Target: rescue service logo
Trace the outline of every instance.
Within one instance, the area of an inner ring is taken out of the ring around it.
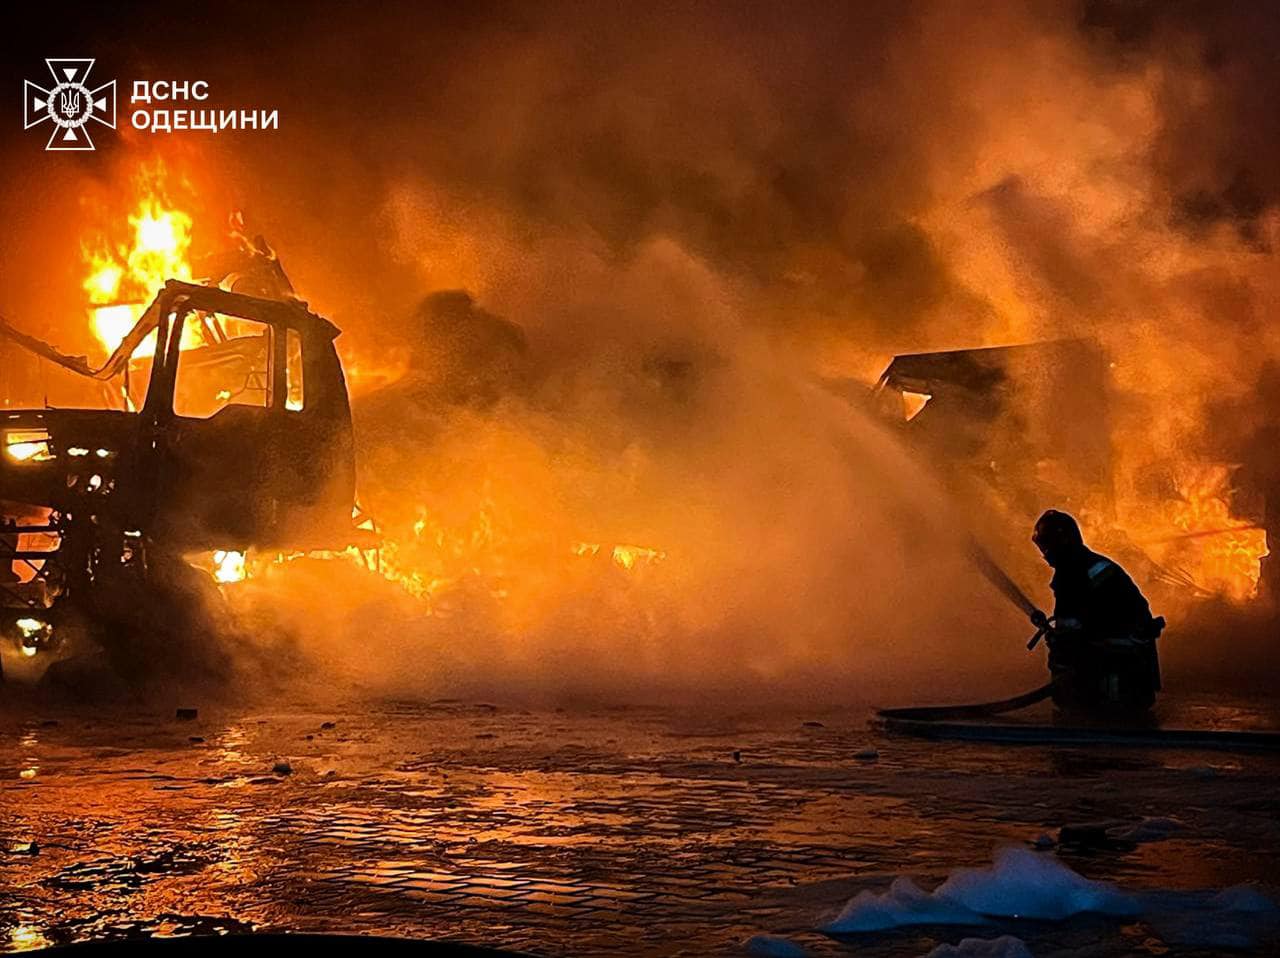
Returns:
[[[52,122],[52,131],[45,149],[49,151],[91,151],[95,149],[88,125],[91,120],[111,129],[116,129],[116,81],[112,80],[95,88],[88,86],[95,59],[45,59],[54,83],[47,89],[29,80],[24,82],[24,129],[30,129],[48,121]]]

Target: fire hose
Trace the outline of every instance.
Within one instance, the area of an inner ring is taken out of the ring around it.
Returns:
[[[882,719],[904,719],[916,721],[935,721],[993,716],[1016,710],[1041,702],[1051,695],[1056,684],[1056,679],[1038,688],[1011,698],[991,702],[948,706],[905,707],[878,710],[877,716]]]
[[[939,740],[957,740],[1048,745],[1115,745],[1233,750],[1244,749],[1280,750],[1280,731],[1172,729],[1133,724],[1114,727],[1087,725],[1081,726],[1005,723],[977,723],[963,720],[994,717],[1048,700],[1058,683],[1069,679],[1065,672],[1042,686],[1013,697],[989,702],[944,706],[903,707],[877,710],[872,726],[887,732]],[[1053,619],[1040,609],[976,541],[969,552],[978,570],[1038,628],[1025,647],[1032,651],[1053,628]]]
[[[927,722],[954,719],[994,716],[1033,705],[1050,697],[1059,678],[1015,697],[990,702],[950,706],[936,706],[883,709],[877,712],[878,717],[885,720],[905,720]],[[1033,650],[1052,627],[1052,618],[1045,614],[976,540],[970,540],[969,555],[977,568],[991,584],[1037,626],[1037,630],[1027,643],[1027,650]]]

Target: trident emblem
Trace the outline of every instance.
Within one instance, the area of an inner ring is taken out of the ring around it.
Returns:
[[[92,89],[87,86],[87,80],[95,59],[45,59],[55,83],[51,88],[46,89],[30,81],[24,83],[24,128],[28,129],[46,121],[52,121],[53,129],[45,150],[56,151],[82,151],[95,149],[86,125],[92,120],[114,129],[116,125],[116,92],[114,80]]]

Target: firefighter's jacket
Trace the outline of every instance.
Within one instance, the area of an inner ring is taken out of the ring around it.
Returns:
[[[1050,638],[1050,668],[1056,671],[1061,668],[1074,670],[1085,682],[1092,682],[1097,675],[1120,668],[1128,675],[1131,685],[1135,677],[1153,690],[1161,687],[1154,643],[1165,623],[1152,616],[1148,602],[1130,576],[1114,561],[1082,547],[1070,560],[1059,564],[1051,583],[1055,598],[1055,629]]]

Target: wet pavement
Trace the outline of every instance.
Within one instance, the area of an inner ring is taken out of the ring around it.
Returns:
[[[292,930],[460,939],[548,955],[739,953],[753,934],[783,935],[817,954],[917,955],[975,933],[973,929],[922,929],[837,941],[817,931],[850,897],[906,873],[928,888],[955,867],[988,863],[995,846],[1056,836],[1062,824],[1168,818],[1152,841],[1058,847],[1056,854],[1081,873],[1136,889],[1209,889],[1256,881],[1274,898],[1280,890],[1280,758],[1207,752],[993,746],[880,737],[866,728],[866,710],[710,720],[664,711],[531,712],[472,703],[383,702],[319,709],[299,706],[274,712],[205,712],[191,722],[154,714],[0,713],[0,951],[113,936]],[[1018,934],[1036,954],[1200,954],[1140,919],[1081,918],[1059,923],[1008,922],[981,934]],[[1248,710],[1215,709],[1185,714],[1249,723]]]

